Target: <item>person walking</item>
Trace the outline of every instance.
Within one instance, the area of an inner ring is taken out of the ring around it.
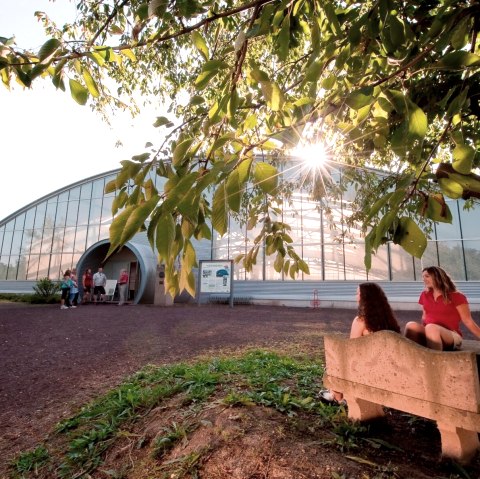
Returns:
[[[462,333],[460,329],[461,321],[473,335],[480,339],[480,328],[473,320],[467,298],[464,294],[457,290],[456,286],[450,277],[441,267],[431,266],[423,269],[422,273],[425,289],[420,295],[419,302],[423,308],[422,319],[421,323],[413,321],[407,323],[405,327],[405,336],[421,345],[437,350],[456,350],[461,349],[462,341]]]
[[[105,288],[107,281],[106,275],[103,272],[103,268],[99,267],[97,272],[93,276],[93,282],[94,288],[93,295],[94,303],[97,304],[97,298],[102,302],[106,301],[105,300],[105,295],[106,293]]]
[[[129,276],[126,269],[122,269],[119,278],[118,283],[119,297],[119,301],[118,306],[122,306],[127,300],[128,290]]]

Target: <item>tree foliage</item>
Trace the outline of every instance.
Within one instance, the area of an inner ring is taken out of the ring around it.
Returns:
[[[226,233],[228,213],[243,213],[249,227],[262,226],[251,250],[240,259],[250,269],[262,244],[268,254],[276,254],[275,268],[293,276],[309,269],[292,247],[287,225],[278,220],[278,204],[292,188],[279,173],[286,153],[304,137],[328,140],[333,154],[357,189],[356,210],[351,220],[362,222],[366,245],[365,265],[369,268],[371,254],[387,241],[393,241],[418,258],[424,253],[429,221],[452,221],[445,198],[480,198],[480,178],[472,172],[479,164],[479,135],[480,95],[478,42],[480,3],[476,1],[432,0],[421,1],[253,0],[106,0],[94,2],[78,0],[78,19],[58,29],[44,13],[36,12],[49,38],[37,52],[21,50],[12,39],[0,38],[0,72],[4,86],[16,81],[28,88],[40,78],[50,79],[59,90],[69,90],[74,100],[103,111],[109,106],[137,109],[132,99],[138,92],[170,107],[168,117],[158,117],[154,125],[165,131],[164,140],[158,145],[147,144],[146,152],[123,162],[118,178],[106,187],[108,191],[118,190],[113,213],[117,214],[111,229],[111,252],[144,228],[166,266],[167,287],[173,292],[183,289],[193,292],[192,268],[197,264],[191,238],[210,238],[209,222],[220,235]],[[308,178],[313,196],[319,200],[335,193],[335,183],[312,174]],[[147,176],[151,170],[166,178],[164,191],[157,191]],[[373,167],[385,172],[374,180],[362,167]],[[181,269],[175,267],[175,259],[180,257]],[[127,195],[127,183],[136,186]]]

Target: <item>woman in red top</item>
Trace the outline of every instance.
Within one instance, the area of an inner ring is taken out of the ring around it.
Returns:
[[[431,266],[423,269],[422,276],[426,289],[420,294],[419,303],[423,306],[422,323],[412,322],[407,323],[405,330],[406,337],[420,344],[436,350],[453,350],[461,348],[462,340],[462,334],[460,330],[461,321],[473,335],[480,339],[480,328],[472,318],[467,298],[457,290],[455,285],[447,273],[440,267]]]
[[[83,293],[83,297],[82,301],[85,303],[89,301],[91,301],[91,291],[93,284],[93,277],[92,272],[90,268],[87,268],[87,269],[83,275],[82,280]]]

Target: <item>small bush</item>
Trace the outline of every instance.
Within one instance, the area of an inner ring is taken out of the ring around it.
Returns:
[[[55,282],[51,280],[47,277],[39,279],[33,289],[36,295],[41,297],[48,298],[54,295],[60,291],[60,286],[59,282]]]

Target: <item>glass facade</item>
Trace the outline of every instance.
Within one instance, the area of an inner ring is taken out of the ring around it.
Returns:
[[[480,281],[480,210],[465,210],[463,201],[447,200],[453,216],[452,224],[436,224],[422,261],[412,257],[396,244],[383,245],[372,258],[372,268],[367,272],[363,264],[364,244],[359,230],[345,228],[344,218],[349,214],[349,201],[355,192],[347,190],[340,202],[331,201],[323,209],[303,191],[298,191],[281,204],[281,220],[290,226],[293,245],[309,266],[311,275],[303,275],[298,279],[307,281],[350,280],[379,280],[402,281],[420,280],[422,265],[438,265],[444,267],[456,281]],[[37,280],[43,277],[60,278],[61,272],[75,266],[84,252],[100,240],[107,239],[112,218],[111,208],[115,193],[103,194],[105,184],[114,178],[117,172],[109,172],[80,182],[40,199],[0,222],[0,280]],[[230,217],[229,232],[222,238],[214,234],[211,245],[200,245],[212,259],[233,259],[251,248],[261,226],[248,230],[247,225]],[[290,276],[274,271],[275,256],[266,257],[264,247],[259,245],[253,270],[247,273],[240,263],[235,268],[235,280],[268,280],[291,281]],[[341,184],[341,173],[337,171],[334,180]],[[161,179],[152,177],[158,188]]]

